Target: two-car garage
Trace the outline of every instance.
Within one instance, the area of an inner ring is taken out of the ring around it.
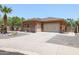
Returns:
[[[59,32],[60,30],[60,24],[58,23],[45,23],[43,26],[43,31],[46,32]]]

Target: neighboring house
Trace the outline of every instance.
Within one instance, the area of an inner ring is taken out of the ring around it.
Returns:
[[[23,22],[23,27],[24,27],[26,31],[31,32],[60,32],[64,31],[65,32],[67,28],[67,25],[64,19],[58,18],[42,18],[44,19],[37,18],[33,18],[28,20],[27,20]]]

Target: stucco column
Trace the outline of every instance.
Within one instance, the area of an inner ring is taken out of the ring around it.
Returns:
[[[41,23],[37,23],[35,27],[35,31],[37,32],[41,32]]]
[[[62,32],[62,24],[60,24],[60,32]]]
[[[60,32],[64,32],[65,30],[65,26],[62,24],[60,24]]]

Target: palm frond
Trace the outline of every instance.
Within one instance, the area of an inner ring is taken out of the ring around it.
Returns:
[[[5,6],[1,9],[1,12],[5,13],[9,13],[13,10],[12,9]]]
[[[2,7],[2,5],[0,5],[0,10]]]

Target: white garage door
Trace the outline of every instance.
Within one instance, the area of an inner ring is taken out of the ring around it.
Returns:
[[[59,23],[48,23],[44,24],[44,31],[47,32],[59,32],[60,31],[60,27]]]

